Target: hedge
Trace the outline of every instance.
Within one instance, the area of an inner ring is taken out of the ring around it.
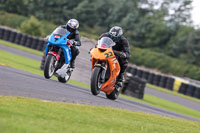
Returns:
[[[164,73],[172,74],[178,76],[185,77],[189,77],[193,79],[200,80],[200,67],[195,65],[189,64],[181,60],[174,58],[168,56],[164,54],[151,51],[147,49],[133,48],[132,46],[130,47],[131,55],[130,62],[135,64],[139,66],[144,66],[149,68],[153,68],[158,70]]]

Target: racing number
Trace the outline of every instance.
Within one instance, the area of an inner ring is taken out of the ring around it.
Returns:
[[[106,55],[106,58],[112,57],[113,55],[113,53],[112,52],[108,52],[108,53],[103,54]]]

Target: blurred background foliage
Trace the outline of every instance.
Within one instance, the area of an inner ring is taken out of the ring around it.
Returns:
[[[103,32],[107,32],[112,26],[117,25],[121,26],[123,28],[125,37],[129,40],[131,47],[131,52],[132,56],[130,61],[136,64],[158,69],[164,72],[171,73],[181,76],[188,76],[200,79],[200,29],[196,28],[192,25],[190,10],[192,9],[191,0],[115,0],[69,0],[0,0],[0,24],[9,26],[18,29],[22,32],[33,35],[44,37],[52,32],[52,31],[56,26],[64,24],[71,18],[75,18],[79,21],[81,34],[85,36],[97,39]]]

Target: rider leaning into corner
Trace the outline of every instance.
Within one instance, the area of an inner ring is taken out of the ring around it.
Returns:
[[[109,32],[104,33],[100,36],[99,40],[103,37],[108,37],[112,39],[116,44],[116,45],[112,47],[113,50],[115,54],[116,55],[119,62],[120,66],[121,69],[117,79],[118,82],[122,82],[124,79],[124,73],[128,65],[128,59],[130,58],[130,54],[129,43],[127,39],[123,36],[123,32],[122,28],[118,26],[116,26],[112,27],[109,31]]]
[[[78,56],[80,52],[79,50],[79,46],[81,46],[80,35],[77,29],[78,29],[79,25],[79,22],[75,19],[70,19],[67,23],[66,25],[61,25],[60,27],[67,29],[70,33],[71,32],[69,36],[67,38],[70,40],[68,41],[71,45],[71,49],[72,57],[70,64],[70,67],[73,68],[75,68],[75,60],[77,56]]]

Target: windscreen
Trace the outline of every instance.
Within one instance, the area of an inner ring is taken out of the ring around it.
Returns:
[[[109,48],[115,45],[115,42],[114,44],[113,40],[108,37],[103,37],[99,40],[98,41],[98,48]]]
[[[67,29],[61,28],[56,28],[53,32],[54,35],[58,35],[62,36],[66,35],[69,31],[65,30]]]

